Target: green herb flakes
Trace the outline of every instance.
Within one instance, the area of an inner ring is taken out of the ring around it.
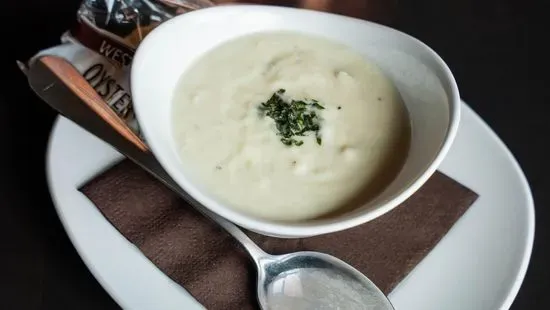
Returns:
[[[285,89],[278,89],[267,101],[260,104],[258,108],[261,116],[266,116],[273,119],[278,132],[277,135],[281,136],[280,142],[288,146],[300,146],[305,142],[294,137],[304,136],[309,132],[315,133],[317,143],[320,145],[322,141],[319,133],[320,129],[320,120],[315,110],[323,110],[325,109],[318,101],[313,99],[285,101],[281,96],[285,93]]]

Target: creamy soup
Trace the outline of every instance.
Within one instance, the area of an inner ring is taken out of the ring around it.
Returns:
[[[323,217],[363,204],[377,194],[398,172],[407,153],[410,133],[408,115],[398,92],[378,67],[348,47],[321,38],[290,32],[269,32],[241,37],[218,46],[200,58],[182,74],[173,98],[173,131],[184,171],[202,191],[224,204],[247,214],[271,220],[294,221]]]

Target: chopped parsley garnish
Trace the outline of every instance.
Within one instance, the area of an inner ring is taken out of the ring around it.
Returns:
[[[279,89],[266,102],[262,102],[258,107],[261,116],[267,116],[273,119],[275,123],[278,132],[277,135],[281,136],[280,142],[288,146],[300,146],[305,142],[294,137],[304,136],[309,132],[315,133],[317,143],[321,146],[322,140],[319,133],[320,129],[320,120],[316,111],[325,109],[317,100],[311,99],[285,101],[282,96],[286,91],[283,89]]]

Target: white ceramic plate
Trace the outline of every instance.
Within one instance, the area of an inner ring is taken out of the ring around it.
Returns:
[[[389,296],[396,309],[413,310],[473,310],[508,309],[516,295],[523,280],[531,253],[534,236],[534,208],[531,193],[522,171],[507,148],[481,119],[464,103],[460,128],[454,144],[442,165],[439,169],[481,195],[476,202],[435,248]],[[59,118],[52,132],[47,155],[47,171],[50,190],[60,218],[72,242],[85,263],[101,284],[120,306],[126,309],[200,309],[200,305],[181,287],[164,275],[113,227],[84,195],[76,190],[79,186],[121,157],[115,150],[66,119]]]

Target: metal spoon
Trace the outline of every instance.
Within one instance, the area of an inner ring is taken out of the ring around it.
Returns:
[[[194,200],[173,181],[141,140],[121,121],[117,117],[74,67],[63,59],[55,56],[44,56],[33,61],[28,68],[22,67],[27,75],[31,88],[47,103],[58,112],[114,147],[178,194],[191,205],[217,223],[242,244],[255,262],[258,276],[257,285],[258,302],[262,309],[370,309],[383,310],[394,309],[390,302],[378,287],[358,270],[333,256],[316,252],[299,252],[283,255],[269,255],[259,248],[245,233],[232,223],[208,210]]]

